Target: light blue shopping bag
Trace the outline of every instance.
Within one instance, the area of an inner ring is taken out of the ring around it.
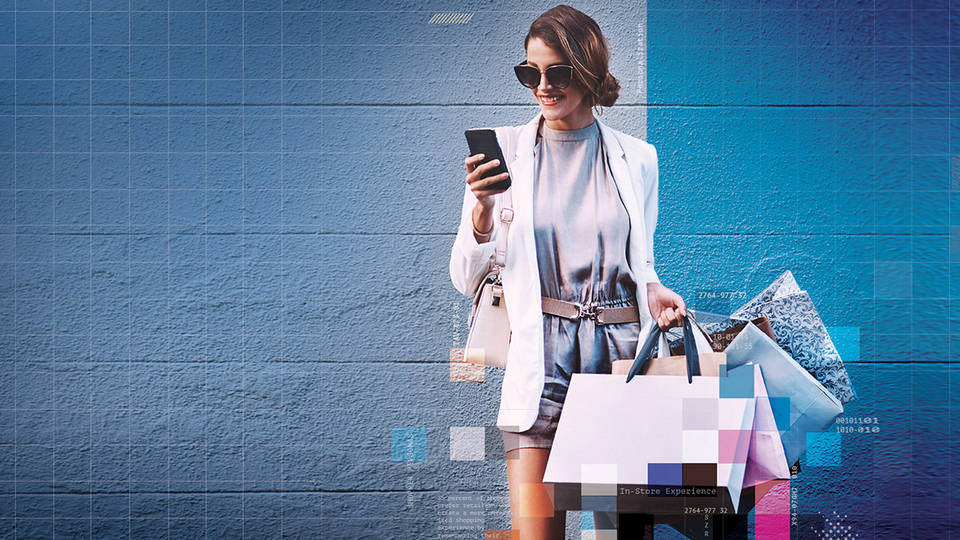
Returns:
[[[725,350],[728,369],[750,362],[760,364],[764,381],[777,424],[788,463],[793,463],[806,452],[807,433],[818,434],[827,430],[844,410],[840,401],[789,355],[773,340],[752,323],[748,323]]]

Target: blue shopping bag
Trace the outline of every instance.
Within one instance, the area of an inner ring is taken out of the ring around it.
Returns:
[[[820,433],[826,431],[843,411],[843,407],[839,400],[788,354],[773,340],[752,323],[748,323],[725,350],[728,369],[751,362],[760,365],[763,377],[788,463],[793,463],[806,452],[807,433]]]

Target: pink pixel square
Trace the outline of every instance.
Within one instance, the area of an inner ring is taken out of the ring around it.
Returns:
[[[746,463],[747,456],[749,448],[749,441],[750,431],[742,430],[719,430],[718,445],[719,443],[718,453],[719,463]]]
[[[790,538],[790,514],[763,514],[757,513],[755,516],[755,534],[754,538],[757,540],[778,540]]]

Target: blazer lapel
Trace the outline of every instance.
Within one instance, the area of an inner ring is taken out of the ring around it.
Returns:
[[[513,159],[507,157],[508,169],[512,183],[514,214],[514,220],[509,233],[509,243],[516,256],[508,257],[507,267],[517,269],[504,275],[503,280],[507,297],[526,298],[524,302],[507,302],[507,307],[513,331],[517,331],[514,325],[528,329],[534,335],[542,335],[542,315],[540,301],[540,290],[539,269],[537,260],[533,216],[533,187],[534,157],[533,152],[538,123],[542,113],[538,113],[534,119],[523,126],[518,135],[513,151]]]
[[[644,268],[646,261],[646,227],[643,205],[634,189],[634,181],[625,158],[625,153],[617,138],[610,128],[597,119],[607,150],[607,155],[612,173],[619,190],[630,220],[630,225],[628,262],[632,270]],[[651,330],[655,323],[650,315],[647,299],[646,283],[637,283],[637,301],[641,319],[640,337],[634,359],[638,358],[640,351],[640,345]],[[639,177],[646,171],[631,171]],[[640,276],[639,271],[635,271],[634,276]]]
[[[640,215],[631,175],[625,157],[625,152],[610,128],[597,119],[603,139],[607,158],[612,173],[629,216],[632,222]]]

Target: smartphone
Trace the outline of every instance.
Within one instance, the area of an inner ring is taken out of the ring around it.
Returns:
[[[508,172],[504,158],[494,130],[487,128],[481,128],[479,129],[467,129],[465,133],[471,156],[480,153],[484,154],[484,159],[481,164],[496,159],[500,162],[498,166],[483,177],[485,178]],[[491,186],[491,189],[505,190],[511,186],[511,181],[509,177]]]

